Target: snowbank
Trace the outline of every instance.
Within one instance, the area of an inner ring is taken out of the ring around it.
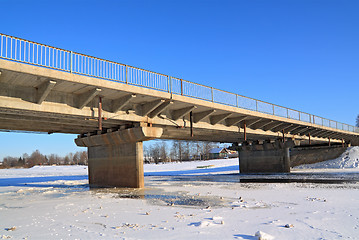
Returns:
[[[359,169],[359,147],[357,146],[355,147],[349,147],[339,158],[331,160],[321,162],[313,164],[309,164],[301,165],[294,168],[296,169]]]

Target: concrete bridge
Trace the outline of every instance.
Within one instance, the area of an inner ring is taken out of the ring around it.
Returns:
[[[273,171],[289,171],[290,159],[290,150],[297,146],[342,145],[359,145],[359,131],[356,127],[292,109],[276,105],[162,74],[45,45],[2,34],[0,34],[0,129],[35,131],[54,133],[74,133],[79,135],[75,141],[78,146],[87,147],[89,156],[89,178],[91,186],[110,186],[143,187],[143,162],[142,141],[154,139],[175,139],[240,143],[241,157],[241,171],[250,172]]]

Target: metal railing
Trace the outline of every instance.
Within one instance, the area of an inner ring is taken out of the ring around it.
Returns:
[[[241,108],[296,120],[351,132],[359,132],[359,128],[354,126],[338,122],[303,112],[262,101],[195,83],[181,79],[158,73],[110,61],[78,53],[53,47],[38,43],[2,34],[0,34],[0,58],[35,65],[67,72],[99,78],[158,90],[213,102],[231,106]]]

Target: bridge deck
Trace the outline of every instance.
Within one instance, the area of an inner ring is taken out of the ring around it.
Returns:
[[[0,59],[0,72],[0,129],[19,130],[84,134],[90,132],[96,132],[99,128],[99,99],[101,99],[101,117],[103,131],[111,131],[128,127],[149,125],[161,127],[164,131],[161,138],[201,140],[227,142],[239,142],[245,140],[244,131],[246,132],[246,140],[261,140],[285,137],[300,140],[307,145],[309,138],[313,142],[339,142],[343,140],[358,144],[359,134],[356,127],[321,118],[316,116],[252,99],[244,101],[245,97],[199,85],[164,75],[78,54],[66,56],[67,62],[62,69],[51,65],[58,56],[47,53],[48,62],[44,64],[33,63],[28,57],[35,54],[32,49],[26,58],[17,52],[13,58],[4,55],[5,37],[10,40],[23,41],[25,45],[18,50],[26,52],[25,46],[38,44],[0,34]],[[95,67],[105,61],[111,71],[106,73],[113,77],[106,77]],[[80,63],[87,63],[90,67],[81,72]],[[52,47],[42,45],[45,52]],[[190,128],[192,118],[193,136]],[[78,56],[82,56],[82,62]]]

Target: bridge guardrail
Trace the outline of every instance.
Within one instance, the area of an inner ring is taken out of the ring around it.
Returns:
[[[0,33],[0,58],[58,70],[83,75],[144,87],[195,98],[231,106],[250,110],[301,121],[314,124],[351,132],[359,132],[359,128],[354,126],[320,117],[315,115],[273,104],[244,96],[188,81],[181,79],[131,66],[86,55],[30,41]]]

